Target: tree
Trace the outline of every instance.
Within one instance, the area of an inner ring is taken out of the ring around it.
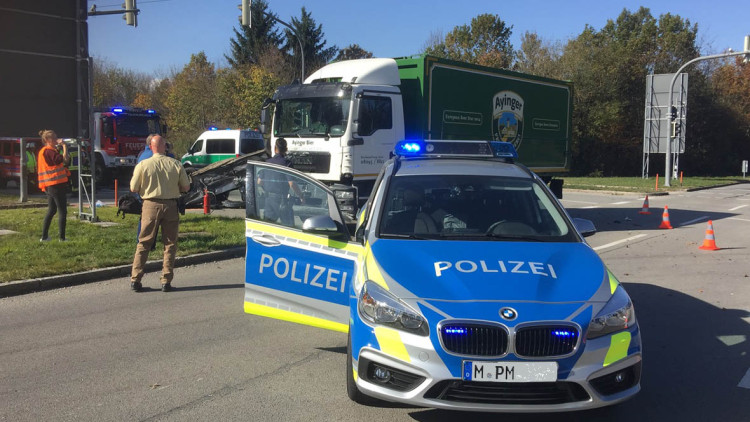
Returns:
[[[553,78],[561,78],[561,73],[559,64],[562,54],[562,46],[558,43],[554,44],[546,43],[534,32],[525,32],[521,39],[521,47],[515,54],[514,70],[524,73],[531,74]]]
[[[241,67],[218,70],[217,80],[218,103],[221,117],[220,121],[230,127],[251,128],[257,128],[260,123],[260,109],[264,100],[272,96],[274,91],[281,83],[277,77],[259,66],[246,65]]]
[[[93,87],[92,100],[94,107],[131,106],[138,93],[147,93],[150,79],[147,75],[129,70],[122,69],[107,60],[95,58],[92,73]]]
[[[510,68],[513,60],[513,48],[509,40],[512,33],[512,26],[506,26],[505,22],[497,15],[487,14],[482,14],[472,19],[471,24],[458,26],[446,35],[444,41],[427,47],[425,53],[441,57],[498,68]]]
[[[365,50],[361,48],[358,44],[350,44],[350,45],[340,50],[336,56],[335,61],[351,60],[356,59],[373,58],[373,53]]]
[[[216,89],[216,72],[213,64],[208,61],[204,52],[192,55],[189,63],[178,73],[172,78],[173,82],[169,90],[165,103],[169,110],[168,122],[173,131],[179,142],[188,142],[207,127],[216,122],[219,118]]]
[[[317,24],[305,7],[303,6],[301,10],[301,18],[292,18],[290,25],[294,30],[294,34],[290,29],[285,29],[286,42],[282,49],[286,53],[291,51],[297,62],[297,67],[299,68],[300,55],[298,37],[302,45],[305,61],[305,70],[306,76],[312,73],[332,60],[336,55],[338,48],[334,46],[326,48],[326,43],[321,24]]]
[[[272,13],[268,12],[268,3],[264,0],[256,0],[253,4],[251,11],[251,16],[252,26],[249,28],[245,26],[240,26],[240,30],[234,29],[234,37],[230,41],[231,55],[224,55],[228,62],[232,67],[236,67],[246,64],[257,64],[260,56],[267,48],[279,48],[282,42],[282,37],[276,28],[276,15]]]

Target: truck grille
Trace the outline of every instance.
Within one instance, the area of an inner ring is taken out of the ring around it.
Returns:
[[[292,161],[294,168],[297,170],[308,173],[329,173],[331,157],[329,153],[321,152],[289,152],[287,158]]]
[[[515,334],[515,351],[518,356],[533,357],[550,357],[566,355],[572,353],[576,346],[580,335],[576,327],[564,325],[558,325],[556,326],[532,326],[519,328]]]
[[[589,396],[581,385],[571,382],[517,383],[504,383],[465,381],[453,381],[448,380],[437,383],[425,394],[424,398],[442,400],[454,402],[513,405],[529,405],[560,404],[588,400]]]
[[[440,327],[440,333],[444,348],[450,352],[462,355],[475,356],[499,356],[503,355],[507,352],[508,344],[508,332],[504,327],[492,325],[465,323],[455,323],[451,324],[446,324]]]

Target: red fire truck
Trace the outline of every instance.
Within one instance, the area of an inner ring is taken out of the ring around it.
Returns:
[[[129,175],[134,167],[138,156],[145,148],[147,135],[156,133],[164,135],[166,131],[166,126],[161,124],[160,115],[152,109],[146,109],[123,107],[115,107],[107,110],[98,109],[93,113],[92,142],[96,159],[96,168],[95,175],[97,184],[105,183],[117,177]]]

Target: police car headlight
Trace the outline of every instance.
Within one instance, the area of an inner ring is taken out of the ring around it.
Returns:
[[[598,314],[590,323],[587,334],[587,339],[593,339],[608,334],[626,329],[635,323],[635,314],[633,305],[630,298],[622,287],[618,287],[610,300]]]
[[[359,297],[358,306],[360,313],[364,319],[376,324],[380,324],[416,334],[426,336],[430,334],[426,320],[417,312],[374,282],[367,281],[365,284]]]

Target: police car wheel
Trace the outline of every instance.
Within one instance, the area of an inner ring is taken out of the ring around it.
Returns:
[[[364,394],[359,390],[354,379],[352,359],[351,332],[348,337],[347,350],[346,358],[347,362],[346,366],[347,394],[350,399],[358,404],[371,406],[383,403],[379,400]]]

